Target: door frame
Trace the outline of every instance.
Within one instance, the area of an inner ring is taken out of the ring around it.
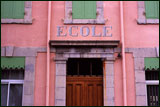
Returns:
[[[55,80],[55,106],[66,106],[66,66],[68,58],[101,58],[103,61],[103,93],[104,99],[103,97],[104,106],[114,106],[115,101],[114,90],[114,59],[115,61],[114,54],[114,48],[84,48],[86,49],[80,48],[56,48],[55,51],[56,55],[54,59],[56,66],[55,73],[56,71]]]

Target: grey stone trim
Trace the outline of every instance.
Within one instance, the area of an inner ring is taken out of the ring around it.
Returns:
[[[55,106],[65,106],[66,104],[66,62],[68,59],[69,58],[100,58],[104,61],[105,65],[104,70],[104,85],[103,89],[104,93],[104,106],[114,106],[115,99],[114,96],[114,59],[115,61],[114,54],[114,49],[112,48],[77,48],[66,48],[62,47],[60,48],[56,48],[54,49],[56,53],[54,61],[55,61],[56,65],[56,81],[55,88],[56,86],[55,93]],[[61,90],[61,92],[58,91]]]
[[[111,41],[113,40],[108,41],[102,40],[96,41],[98,40],[92,41],[94,40],[90,41],[86,41],[88,40],[83,41],[79,40],[75,41],[71,40],[73,41],[66,41],[54,40],[50,40],[50,46],[53,47],[76,47],[74,46],[81,47],[117,47],[118,46],[120,41],[119,40],[115,40]]]
[[[34,90],[35,74],[35,68],[36,60],[37,52],[46,52],[46,48],[42,48],[42,47],[40,48],[36,47],[38,48],[34,48],[22,47],[24,48],[19,47],[7,46],[5,47],[1,47],[1,56],[11,56],[9,57],[14,56],[12,57],[17,56],[24,56],[25,58],[25,74],[23,87],[23,91],[22,106],[33,106],[34,104]]]
[[[25,75],[23,87],[24,87],[22,104],[24,106],[33,106],[34,104],[34,87],[35,73],[35,65],[36,57],[28,57],[28,55],[25,59]]]
[[[10,23],[17,24],[32,24],[32,1],[25,1],[25,5],[24,10],[25,8],[25,14],[24,12],[25,16],[24,14],[24,19],[1,19],[1,24],[12,24]]]
[[[97,4],[97,18],[95,19],[72,19],[72,1],[65,1],[65,15],[64,24],[105,24],[104,16],[103,5],[103,1],[97,1],[96,6]]]
[[[145,15],[146,11],[145,13],[145,2],[143,1],[137,1],[138,3],[138,18],[137,23],[140,24],[159,24],[159,19],[147,19]]]
[[[1,56],[5,56],[6,50],[5,52],[5,47],[1,47]]]
[[[46,47],[31,47],[33,48],[27,47],[18,47],[8,46],[4,46],[6,47],[1,47],[1,56],[37,56],[37,53],[40,52],[46,52],[47,51]]]
[[[157,57],[159,57],[159,47],[156,47]]]
[[[156,49],[154,48],[129,48],[125,49],[129,52],[132,52],[133,53],[134,63],[135,79],[136,95],[136,106],[147,106],[147,91],[145,79],[144,61],[144,58],[147,57],[157,57],[156,53]]]
[[[156,50],[156,48],[126,48],[127,52],[132,52],[133,54],[134,59],[135,58],[139,58],[150,57],[157,57],[156,53],[157,55]]]
[[[56,66],[56,75],[55,80],[56,78],[55,87],[55,106],[65,106],[66,104],[66,60],[64,59],[65,60],[59,59],[61,60],[56,59],[58,60],[55,60]]]
[[[109,61],[107,57],[105,61],[104,62],[105,64],[104,71],[105,69],[104,73],[104,77],[103,81],[104,85],[103,84],[104,88],[103,90],[104,92],[104,106],[114,106],[115,97],[114,94],[114,58],[112,57],[113,58],[109,58]]]
[[[156,48],[127,48],[126,47],[125,52],[129,53],[133,53],[134,63],[135,79],[136,99],[136,106],[147,106],[147,90],[145,78],[144,62],[144,58],[147,57],[158,57],[157,54]],[[116,48],[115,47],[114,52],[118,52],[121,53],[121,48]],[[143,5],[142,6],[143,8]]]
[[[6,56],[12,56],[13,54],[14,47],[12,46],[6,46]]]

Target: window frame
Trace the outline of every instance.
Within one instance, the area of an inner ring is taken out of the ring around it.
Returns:
[[[148,91],[147,88],[147,86],[152,85],[158,85],[159,87],[159,80],[145,80],[146,86],[146,92]],[[146,97],[147,105],[147,107],[149,102],[148,101],[148,94],[146,93]],[[147,72],[146,70],[145,72]],[[150,72],[152,72],[151,70]],[[157,72],[159,72],[158,70]],[[146,76],[146,75],[145,74],[145,76]]]
[[[23,87],[22,92],[22,107],[23,105],[23,99],[24,85],[24,80],[14,80],[2,79],[1,82],[1,84],[7,84],[8,85],[7,94],[7,105],[5,106],[9,106],[9,102],[10,88],[10,84],[22,84]]]
[[[103,1],[96,1],[96,11],[97,15],[96,19],[72,19],[72,1],[65,1],[65,15],[64,24],[105,24],[104,15],[103,5]]]
[[[159,24],[159,19],[147,19],[145,13],[146,13],[145,8],[145,1],[137,1],[138,3],[138,16],[137,23],[140,24]]]
[[[1,18],[1,24],[12,24],[10,23],[17,24],[22,24],[20,23],[25,24],[32,24],[32,1],[25,1],[24,10],[25,12],[24,19],[19,19],[5,18],[7,19]]]

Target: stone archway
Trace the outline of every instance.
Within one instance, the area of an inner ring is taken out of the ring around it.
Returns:
[[[56,56],[54,60],[55,60],[56,66],[56,75],[55,92],[55,106],[65,106],[66,104],[66,62],[68,59],[69,58],[99,58],[103,59],[103,73],[104,71],[103,80],[103,87],[104,99],[103,97],[104,106],[114,106],[114,63],[113,48],[56,48]]]

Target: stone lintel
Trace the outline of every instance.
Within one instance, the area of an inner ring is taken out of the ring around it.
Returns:
[[[67,40],[69,41],[65,40],[67,41],[63,40],[65,41],[55,40],[50,40],[50,46],[53,47],[117,47],[119,44],[119,40],[109,40],[103,41],[105,40],[101,41],[100,40],[98,41],[92,41],[94,40],[88,41],[90,40],[86,41],[88,40],[83,41],[79,40],[75,41],[71,41]]]

